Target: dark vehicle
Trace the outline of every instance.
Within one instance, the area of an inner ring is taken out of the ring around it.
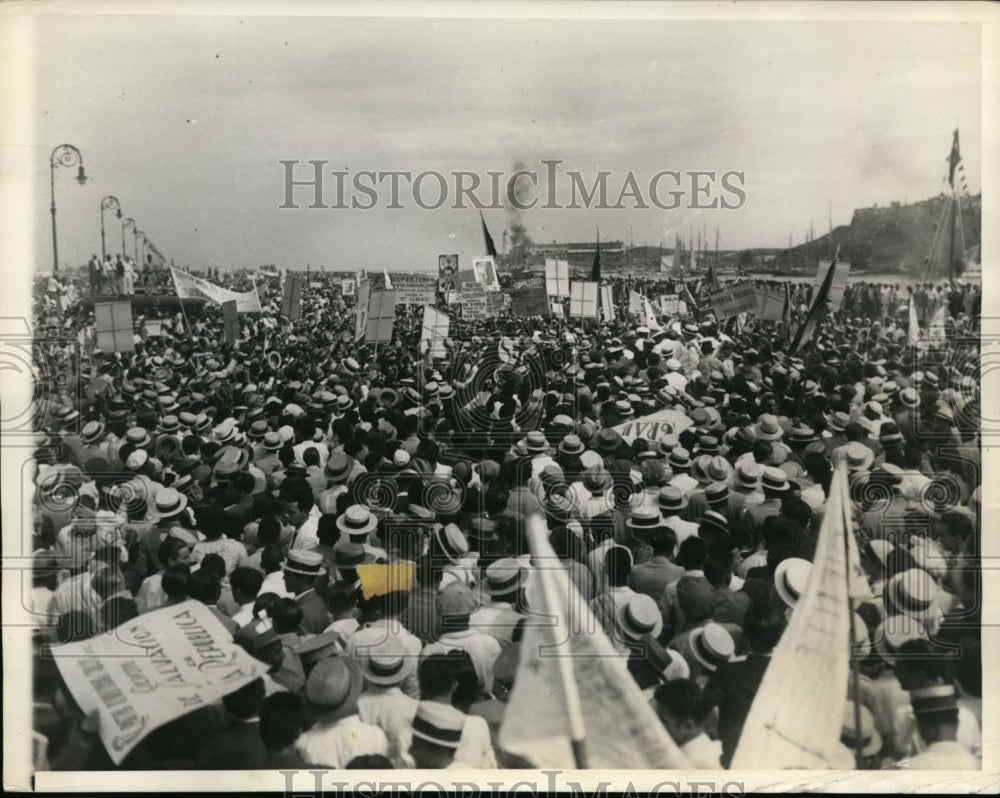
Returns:
[[[164,295],[107,295],[85,296],[76,301],[70,308],[70,313],[83,313],[92,312],[94,304],[103,302],[130,301],[132,306],[134,315],[143,314],[149,316],[161,316],[172,315],[180,311],[183,305],[184,312],[190,316],[197,317],[203,314],[208,301],[203,298],[188,298],[182,299],[173,294]]]

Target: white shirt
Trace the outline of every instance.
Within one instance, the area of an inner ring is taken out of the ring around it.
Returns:
[[[722,746],[721,741],[709,739],[706,733],[702,733],[680,746],[681,750],[691,763],[694,768],[718,770],[721,766],[720,759],[722,752]]]
[[[389,745],[385,732],[377,726],[362,722],[356,713],[329,725],[315,726],[300,736],[296,744],[296,748],[307,764],[338,769],[342,769],[356,757],[364,755],[388,755]]]
[[[386,687],[378,687],[366,683],[365,690],[358,700],[358,716],[365,723],[377,726],[385,732],[389,743],[389,757],[395,766],[400,768],[409,766],[410,760],[408,750],[411,739],[412,725],[419,703],[417,699],[406,695],[398,686]]]
[[[497,639],[500,644],[505,647],[511,643],[514,629],[523,616],[514,609],[512,604],[505,602],[496,602],[487,600],[470,616],[469,627],[478,631],[488,634]]]
[[[286,589],[284,581],[283,570],[279,570],[265,575],[260,591],[258,592],[258,596],[268,593],[273,593],[282,598],[296,598],[293,594]]]
[[[314,503],[310,510],[307,518],[303,523],[296,531],[291,548],[312,550],[319,544],[318,537],[318,522],[322,514],[319,508]]]
[[[495,663],[502,650],[500,643],[494,637],[472,629],[455,632],[447,632],[441,635],[438,641],[427,645],[423,650],[424,657],[434,653],[446,653],[455,648],[468,653],[475,669],[480,685],[484,692],[491,694],[493,683],[493,676]]]

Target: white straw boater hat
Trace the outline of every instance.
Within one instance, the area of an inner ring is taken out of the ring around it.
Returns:
[[[359,658],[360,667],[366,681],[379,686],[394,686],[403,682],[410,675],[418,660],[408,653],[400,639],[389,637],[379,643],[366,647],[364,655]]]
[[[812,563],[806,559],[792,557],[781,561],[775,569],[774,580],[776,589],[785,604],[790,607],[795,607],[802,594],[805,590],[809,580],[812,568]]]
[[[434,701],[425,701],[419,703],[412,724],[412,732],[413,736],[446,748],[457,750],[465,723],[466,715],[459,710],[445,704]]]

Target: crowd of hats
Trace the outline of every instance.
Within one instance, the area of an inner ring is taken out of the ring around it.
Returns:
[[[47,395],[39,405],[34,541],[38,563],[63,565],[59,587],[97,561],[121,575],[123,601],[139,601],[156,569],[148,564],[151,534],[185,543],[204,573],[207,552],[238,543],[255,569],[277,575],[318,595],[323,628],[282,632],[258,618],[237,628],[234,639],[265,662],[292,656],[302,675],[292,690],[325,725],[351,718],[365,692],[412,683],[417,664],[401,633],[352,655],[349,637],[329,611],[345,588],[367,624],[379,621],[371,598],[402,591],[431,620],[425,646],[448,634],[441,624],[501,605],[530,611],[539,589],[524,533],[525,514],[541,512],[570,576],[641,690],[683,678],[713,691],[724,675],[764,653],[761,612],[779,632],[810,592],[816,534],[824,514],[832,470],[843,465],[849,476],[852,527],[872,597],[854,607],[851,652],[871,680],[891,680],[900,660],[979,635],[976,607],[980,511],[978,323],[971,314],[956,315],[947,340],[909,347],[904,315],[888,308],[855,316],[873,298],[857,288],[846,292],[843,310],[797,354],[771,324],[743,329],[702,319],[653,329],[626,321],[586,324],[555,319],[455,321],[443,357],[422,356],[420,309],[400,309],[393,342],[376,348],[354,343],[352,312],[330,280],[304,290],[302,321],[281,320],[275,288],[263,288],[266,312],[245,317],[240,341],[221,345],[221,321],[210,316],[142,342],[130,356],[87,355],[74,392]],[[418,742],[458,752],[466,714],[439,702],[416,704],[407,728]],[[490,663],[495,683],[480,682],[478,700],[495,701],[517,682],[524,626],[477,632],[500,641]],[[901,730],[875,702],[843,728],[867,756],[900,757],[911,750],[888,747]],[[976,693],[954,675],[909,691],[912,713],[928,716]],[[401,571],[383,572],[373,590],[369,565],[415,564],[406,585]],[[207,506],[238,520],[219,535]],[[658,411],[673,411],[665,425],[642,421]],[[219,577],[220,590],[238,582],[229,566]],[[276,542],[263,541],[268,526],[281,528]]]

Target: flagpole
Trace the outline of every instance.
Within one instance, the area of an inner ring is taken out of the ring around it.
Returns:
[[[557,651],[556,655],[560,676],[560,680],[567,709],[567,719],[569,723],[570,740],[577,769],[587,769],[588,763],[586,748],[586,732],[580,699],[571,658]],[[537,556],[538,548],[536,541],[542,535],[547,536],[547,524],[542,516],[537,513],[531,513],[525,520],[528,536],[529,547],[533,556]],[[554,595],[551,580],[540,573],[539,583],[544,594],[546,604],[549,608],[558,606],[558,597]],[[566,650],[568,639],[560,643],[560,648]],[[553,567],[563,567],[560,562]],[[542,564],[536,563],[536,568]]]
[[[836,477],[839,488],[842,492],[840,503],[842,512],[842,525],[844,529],[845,569],[845,578],[847,582],[847,598],[848,604],[850,660],[852,676],[856,755],[856,765],[860,767],[863,755],[863,741],[861,731],[860,661],[854,654],[853,649],[856,638],[856,621],[853,596],[851,594],[851,561],[848,535],[853,534],[847,496],[848,480],[845,461],[838,464]]]

